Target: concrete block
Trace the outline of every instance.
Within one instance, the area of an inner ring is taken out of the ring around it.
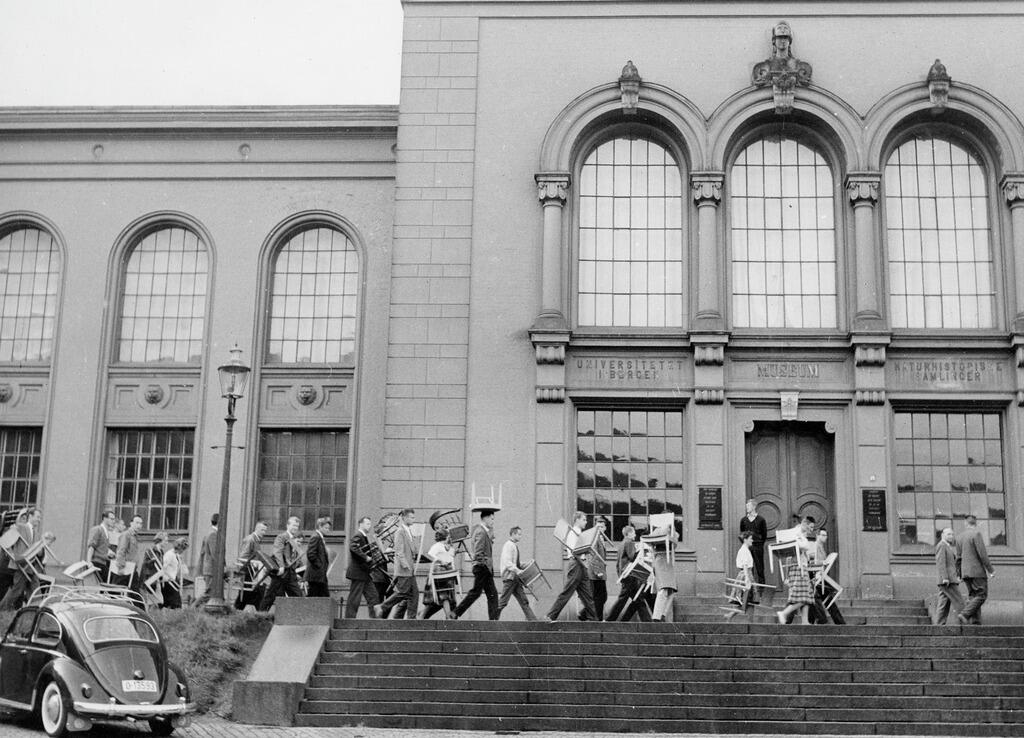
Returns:
[[[441,19],[428,17],[414,17],[406,16],[403,31],[403,38],[407,43],[411,41],[430,41],[442,38],[441,31]],[[470,38],[475,38],[475,35]]]
[[[476,95],[475,90],[469,89],[449,89],[435,91],[435,98],[433,103],[437,106],[431,110],[427,110],[416,107],[408,108],[412,112],[445,112],[459,114],[465,114],[476,113]],[[402,94],[404,110],[404,104],[405,94]]]
[[[478,37],[478,30],[479,22],[477,18],[473,17],[468,17],[464,18],[446,18],[440,19],[438,34],[435,38],[454,41],[475,41]]]
[[[276,600],[274,606],[274,626],[314,626],[331,627],[335,618],[339,616],[337,603],[331,597],[301,598],[282,597]],[[255,664],[251,673],[256,671]]]
[[[438,64],[437,69],[439,74],[446,77],[470,77],[475,78],[477,71],[477,54],[447,54],[449,55],[437,56]]]

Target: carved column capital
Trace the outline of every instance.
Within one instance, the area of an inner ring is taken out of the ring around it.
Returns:
[[[871,172],[860,172],[858,173],[851,173],[847,176],[846,185],[847,194],[850,200],[855,206],[863,204],[868,205],[874,205],[879,197],[881,175],[879,173]]]
[[[552,205],[563,206],[567,197],[567,193],[570,182],[570,175],[566,172],[544,172],[535,174],[535,178],[538,188],[538,197],[544,206]]]
[[[1011,173],[1004,176],[1001,182],[1001,188],[1006,200],[1011,207],[1015,207],[1024,205],[1024,173]]]
[[[691,193],[698,206],[707,205],[717,206],[721,200],[724,180],[724,172],[694,172],[691,176]]]

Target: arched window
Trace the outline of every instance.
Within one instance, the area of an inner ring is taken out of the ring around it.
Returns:
[[[579,203],[578,299],[577,320],[580,326],[677,327],[682,326],[683,304],[683,238],[681,173],[676,159],[667,148],[650,139],[620,137],[601,143],[588,154],[580,171]]]
[[[183,227],[173,226],[150,231],[131,249],[124,266],[120,327],[117,357],[119,362],[196,362],[200,359],[204,332],[207,290],[208,258],[206,246],[195,233]]]
[[[359,285],[359,255],[350,239],[343,233],[335,229],[321,226],[306,229],[292,235],[280,248],[273,262],[266,360],[273,363],[306,363],[353,364]]]
[[[837,328],[835,217],[833,175],[824,157],[806,143],[790,138],[770,136],[756,140],[741,151],[732,168],[730,181],[731,209],[733,324],[738,327],[763,328]]]
[[[57,305],[57,296],[61,267],[61,255],[54,238],[47,232],[37,228],[21,226],[0,234],[0,362],[48,362],[52,354]]]
[[[977,158],[961,146],[942,138],[923,136],[909,139],[892,152],[885,166],[885,203],[889,269],[891,322],[895,328],[992,328],[995,318],[993,267],[988,216],[988,194],[985,172]]]

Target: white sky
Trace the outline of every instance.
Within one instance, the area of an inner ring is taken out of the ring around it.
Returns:
[[[0,106],[67,105],[176,105],[398,104],[402,14],[399,0],[0,0]]]

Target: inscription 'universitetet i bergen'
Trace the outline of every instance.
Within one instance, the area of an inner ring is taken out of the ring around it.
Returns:
[[[682,360],[664,359],[629,359],[607,358],[580,358],[575,360],[575,367],[581,374],[594,380],[646,382],[657,382],[668,374],[677,375],[683,368]]]

